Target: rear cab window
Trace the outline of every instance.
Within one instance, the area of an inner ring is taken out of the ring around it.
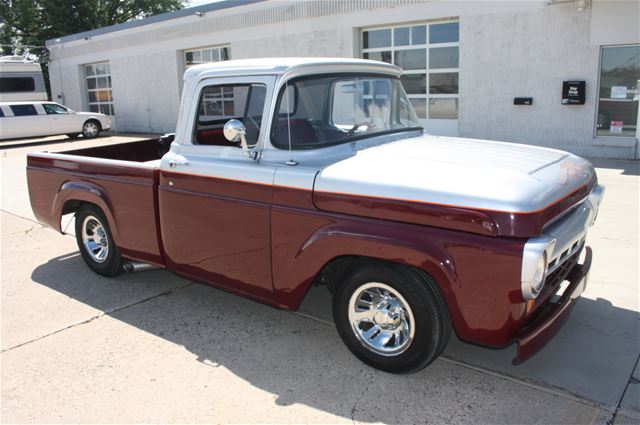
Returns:
[[[14,116],[29,116],[38,115],[38,114],[33,104],[22,104],[20,105],[10,105],[10,108],[13,113]]]

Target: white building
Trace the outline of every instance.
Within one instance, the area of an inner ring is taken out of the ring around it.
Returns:
[[[112,114],[118,131],[141,132],[171,132],[177,119],[183,72],[190,64],[229,59],[296,56],[364,57],[396,63],[404,69],[403,83],[428,133],[510,141],[556,147],[589,157],[638,158],[640,66],[640,3],[636,0],[439,1],[435,0],[228,0],[47,41],[51,59],[50,75],[53,98],[73,108],[94,110]],[[572,100],[562,102],[570,91]]]

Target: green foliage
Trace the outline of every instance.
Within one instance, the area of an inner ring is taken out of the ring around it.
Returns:
[[[48,52],[45,46],[46,40],[138,19],[183,8],[186,0],[1,0],[0,6],[0,53],[4,55],[30,53],[38,57],[45,74],[45,80],[48,86]]]

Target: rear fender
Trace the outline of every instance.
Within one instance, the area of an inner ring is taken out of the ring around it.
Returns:
[[[103,187],[94,183],[83,181],[65,181],[61,186],[55,197],[52,208],[52,216],[56,218],[56,230],[62,232],[60,224],[65,205],[71,201],[80,201],[94,204],[100,208],[104,214],[108,222],[114,240],[118,245],[119,237],[112,206],[106,191]]]

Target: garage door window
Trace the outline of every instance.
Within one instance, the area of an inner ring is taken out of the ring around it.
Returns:
[[[84,66],[86,79],[88,104],[90,112],[96,112],[111,115],[115,114],[113,103],[112,90],[112,83],[110,70],[110,66],[107,61],[102,63],[89,64]]]
[[[603,47],[601,55],[600,83],[596,132],[597,136],[635,137],[639,118],[638,114],[640,81],[640,44],[623,46]]]
[[[362,32],[363,58],[395,64],[403,69],[402,80],[403,85],[418,117],[422,119],[458,119],[459,77],[459,22],[447,22],[366,30]]]

